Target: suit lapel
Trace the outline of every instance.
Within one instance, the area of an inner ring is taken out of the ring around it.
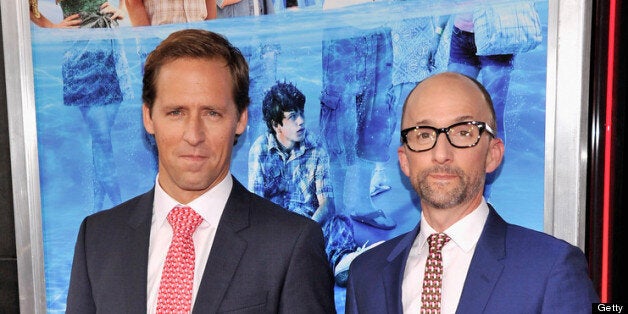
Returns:
[[[141,313],[146,312],[147,300],[147,276],[148,252],[153,203],[154,190],[152,190],[141,196],[134,208],[127,208],[130,212],[129,217],[127,221],[128,231],[126,239],[128,245],[124,245],[125,249],[124,255],[127,259],[129,267],[124,268],[125,275],[123,278],[126,282],[120,285],[120,288],[126,289],[126,305],[129,313]]]
[[[402,237],[397,245],[391,252],[387,259],[388,263],[384,269],[382,276],[383,284],[385,288],[386,303],[387,313],[402,313],[402,306],[401,302],[402,294],[401,292],[404,273],[408,257],[414,240],[418,234],[420,224],[417,224],[414,230],[413,230]]]
[[[506,223],[496,212],[493,207],[489,205],[490,211],[483,231],[478,242],[470,265],[457,309],[457,313],[468,312],[482,312],[486,305],[496,283],[501,275],[504,266],[502,261],[505,257],[505,249]]]
[[[234,177],[233,182],[233,187],[219,223],[214,240],[203,275],[194,306],[193,313],[213,313],[217,312],[220,305],[231,282],[240,261],[247,247],[247,242],[238,235],[239,231],[249,226],[249,213],[250,207],[248,195],[249,193]]]

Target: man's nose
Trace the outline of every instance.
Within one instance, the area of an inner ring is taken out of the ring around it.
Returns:
[[[184,134],[184,140],[192,145],[196,145],[204,141],[206,135],[205,132],[204,124],[201,117],[190,117],[187,122]]]

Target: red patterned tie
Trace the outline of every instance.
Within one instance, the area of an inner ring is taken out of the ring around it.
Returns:
[[[167,218],[173,229],[173,236],[172,241],[168,250],[161,278],[158,296],[157,313],[190,313],[191,307],[195,261],[195,253],[192,235],[203,219],[202,217],[189,207],[179,207],[177,206],[170,211]]]
[[[443,270],[441,248],[451,239],[445,233],[435,233],[428,236],[429,250],[429,254],[426,263],[421,300],[421,313],[434,314],[440,313],[441,299],[442,276]]]

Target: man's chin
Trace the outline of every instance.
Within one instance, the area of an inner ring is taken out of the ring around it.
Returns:
[[[421,183],[420,188],[425,192],[434,195],[448,195],[453,191],[459,188],[458,182],[454,182],[453,180],[429,180],[429,181]]]
[[[422,200],[430,204],[436,208],[448,208],[453,206],[457,204],[452,204],[452,201],[459,199],[458,195],[454,194],[455,189],[443,187],[437,188],[433,186],[427,190],[423,190],[420,194]]]
[[[212,183],[207,177],[197,178],[191,177],[193,176],[189,176],[185,179],[187,180],[182,180],[179,185],[180,188],[186,191],[195,192],[208,190],[211,187]]]

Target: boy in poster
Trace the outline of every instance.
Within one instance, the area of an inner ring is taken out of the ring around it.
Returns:
[[[278,83],[269,90],[264,99],[262,108],[264,120],[269,131],[257,138],[249,152],[249,173],[248,186],[251,191],[278,204],[286,209],[317,221],[322,227],[326,242],[326,250],[330,264],[333,269],[336,282],[339,286],[345,286],[348,275],[348,268],[351,262],[356,256],[379,243],[366,247],[357,247],[352,224],[348,217],[335,213],[328,155],[321,142],[305,131],[303,111],[304,113],[305,97],[292,83]]]

